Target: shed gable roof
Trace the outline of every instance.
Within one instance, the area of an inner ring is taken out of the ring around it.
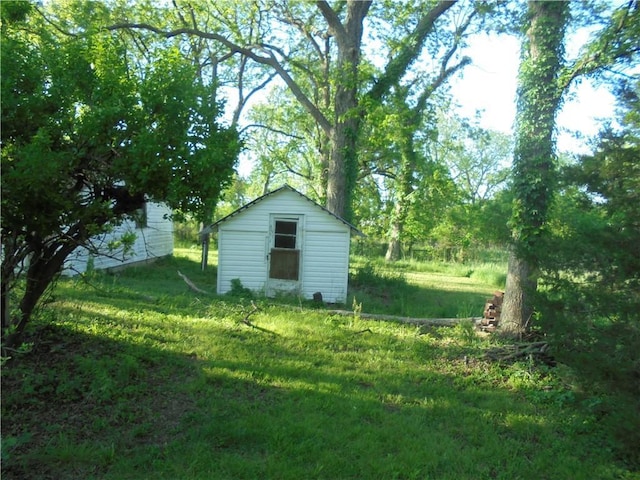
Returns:
[[[319,204],[300,192],[286,184],[281,187],[265,194],[255,199],[214,223],[204,228],[199,235],[203,235],[211,233],[217,230],[218,226],[260,202],[282,191],[290,191],[295,193],[305,200],[311,203],[314,207],[319,209],[349,227],[353,233],[361,236],[365,235],[356,228],[356,227],[339,216],[334,214]]]

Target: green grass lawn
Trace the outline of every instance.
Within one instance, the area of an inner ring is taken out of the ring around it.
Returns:
[[[453,328],[428,328],[330,315],[326,310],[299,300],[254,300],[261,309],[249,317],[255,328],[240,322],[251,309],[249,299],[196,294],[176,275],[178,269],[205,291],[215,292],[215,265],[207,272],[199,271],[197,250],[178,249],[174,258],[112,274],[62,280],[29,331],[30,353],[20,355],[2,368],[2,479],[578,479],[639,478],[616,463],[596,418],[579,408],[582,398],[567,367],[548,368],[525,364],[501,366],[483,361],[481,352],[498,340],[476,337],[466,323]],[[357,259],[352,274],[357,285],[352,293],[364,310],[420,316],[481,315],[484,298],[498,287],[477,267],[460,275],[408,264],[395,271]]]
[[[462,318],[482,316],[486,299],[499,289],[503,290],[506,277],[507,264],[488,263],[468,265],[418,262],[400,262],[388,264],[382,259],[374,261],[355,256],[351,262],[350,294],[347,303],[353,306],[353,300],[362,305],[363,311],[371,313],[381,313],[404,316],[430,318]]]

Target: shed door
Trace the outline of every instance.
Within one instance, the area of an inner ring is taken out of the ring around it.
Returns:
[[[300,290],[301,262],[301,227],[302,223],[300,217],[277,217],[273,216],[271,221],[268,280],[267,285],[267,296],[274,296],[280,293],[294,293]]]

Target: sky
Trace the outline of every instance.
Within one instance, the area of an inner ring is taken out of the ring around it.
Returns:
[[[477,110],[481,111],[480,126],[512,135],[516,111],[516,98],[517,76],[520,53],[519,41],[515,36],[482,35],[476,36],[472,41],[471,46],[464,53],[472,58],[473,63],[464,69],[462,75],[452,81],[451,92],[460,106],[458,113],[466,117],[473,118]],[[596,135],[605,120],[613,118],[615,107],[615,98],[604,86],[596,87],[593,82],[585,80],[572,86],[566,94],[563,106],[557,117],[557,146],[559,152],[589,153],[587,138]],[[584,35],[571,43],[579,46],[587,39]],[[579,131],[585,137],[579,141],[572,132]],[[573,56],[576,52],[566,52]]]

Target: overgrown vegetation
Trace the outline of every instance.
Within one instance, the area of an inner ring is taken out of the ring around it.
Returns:
[[[0,315],[3,339],[2,468],[7,478],[637,478],[640,461],[640,323],[640,166],[637,65],[640,9],[635,1],[602,10],[592,3],[529,2],[513,8],[469,2],[370,3],[366,2],[266,2],[197,3],[2,2],[2,262]],[[201,272],[192,254],[107,276],[88,265],[87,274],[50,288],[70,252],[136,214],[146,200],[163,200],[187,220],[176,229],[179,246],[192,245],[202,224],[230,212],[286,180],[333,212],[353,221],[368,237],[355,243],[349,299],[350,318],[334,317],[324,306],[295,297],[266,301],[236,280],[229,296],[214,296],[216,268]],[[440,86],[468,62],[460,49],[479,34],[504,33],[505,13],[511,28],[524,30],[515,148],[507,137],[455,116],[454,100]],[[556,165],[554,135],[563,90],[579,76],[596,74],[616,92],[619,119],[599,134],[591,154]],[[468,319],[447,330],[368,321],[365,312],[421,317],[478,317],[485,299],[496,289],[505,289],[504,247],[513,235],[512,285],[502,307],[502,331],[534,336],[539,350],[518,350],[491,337],[479,337]],[[250,178],[231,177],[241,144],[236,132],[242,130],[257,166]],[[565,56],[564,31],[585,26],[591,38],[574,59]],[[218,104],[217,88],[221,86],[238,92],[236,106]],[[382,241],[390,263],[371,257]],[[535,363],[551,352],[553,368]],[[269,87],[266,105],[254,100]],[[268,85],[277,75],[289,87]],[[217,123],[216,118],[231,118],[229,127]],[[514,168],[506,169],[513,149]]]
[[[574,365],[590,390],[600,392],[603,399],[594,406],[597,415],[615,431],[618,440],[626,444],[630,462],[640,462],[640,376],[640,316],[640,162],[640,120],[639,113],[640,83],[635,80],[618,84],[620,107],[618,112],[621,128],[602,132],[592,155],[583,156],[561,170],[562,196],[555,201],[551,235],[541,247],[544,252],[541,263],[544,288],[536,303],[540,316],[540,326],[558,346],[558,354],[561,359]]]
[[[601,414],[612,398],[585,388],[578,371],[565,363],[553,368],[524,362],[501,365],[484,360],[485,349],[496,346],[497,339],[478,336],[467,322],[452,328],[430,328],[334,316],[296,301],[253,299],[260,309],[251,315],[252,329],[242,322],[248,308],[248,299],[195,294],[175,275],[178,269],[205,291],[215,291],[215,268],[200,272],[197,250],[182,249],[177,257],[112,275],[96,272],[88,279],[76,278],[61,280],[51,301],[27,330],[30,352],[16,356],[2,371],[3,411],[2,474],[5,479],[266,478],[440,478],[444,479],[511,478],[634,478],[634,465],[619,438],[611,434],[612,418]],[[403,274],[389,274],[356,261],[353,276],[357,301],[349,304],[369,312],[369,301],[358,288],[368,285],[393,296],[412,287],[430,299],[429,282],[440,282],[440,293],[469,299],[494,288],[471,278],[421,273],[407,267]]]

